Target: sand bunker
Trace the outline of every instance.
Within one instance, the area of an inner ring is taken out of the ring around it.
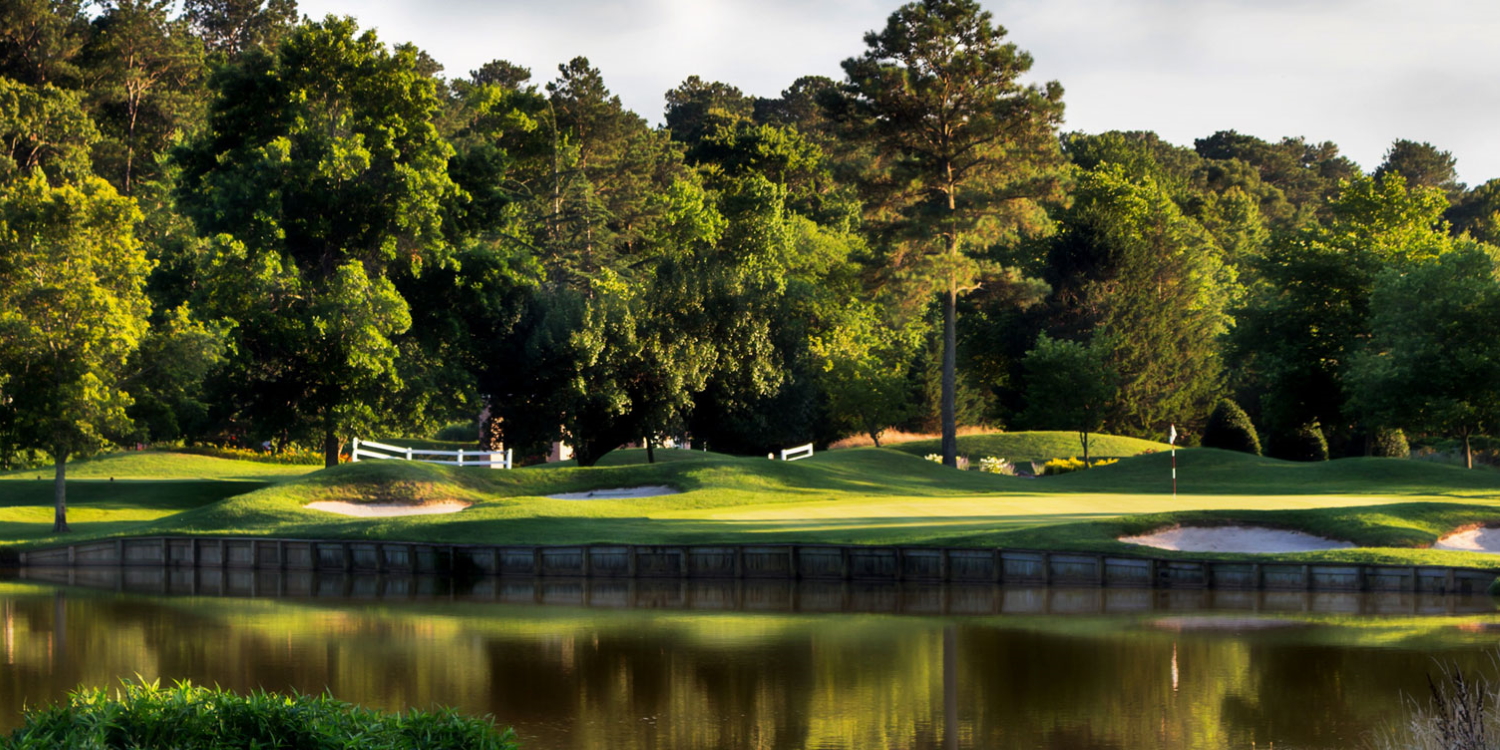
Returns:
[[[1299,532],[1247,526],[1222,526],[1218,527],[1175,527],[1140,536],[1119,538],[1123,542],[1170,550],[1194,552],[1257,553],[1285,553],[1350,548],[1355,547],[1351,543],[1319,537]]]
[[[677,494],[677,490],[668,486],[642,486],[638,487],[602,489],[582,492],[563,493],[547,495],[548,498],[563,500],[585,500],[641,498]]]
[[[341,501],[319,501],[310,503],[305,506],[310,509],[357,517],[386,517],[454,513],[469,507],[470,503],[449,500],[422,504],[356,503]]]
[[[1431,548],[1435,550],[1452,550],[1500,554],[1500,528],[1491,528],[1480,527],[1460,531],[1440,538]]]

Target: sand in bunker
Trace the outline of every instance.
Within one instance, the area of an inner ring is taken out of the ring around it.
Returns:
[[[348,516],[363,517],[386,517],[454,513],[469,507],[470,503],[458,501],[444,501],[422,504],[403,504],[357,503],[341,501],[320,501],[307,504],[306,508]]]
[[[677,490],[668,486],[639,486],[641,487],[601,489],[582,492],[560,493],[545,496],[551,499],[568,500],[625,499],[651,497],[678,494]]]
[[[1140,536],[1119,538],[1123,542],[1170,550],[1193,552],[1260,553],[1283,553],[1352,548],[1353,544],[1298,532],[1258,527],[1236,526],[1216,527],[1175,527]]]
[[[1463,530],[1440,538],[1431,548],[1435,550],[1452,550],[1500,554],[1500,528],[1486,528],[1482,527]]]

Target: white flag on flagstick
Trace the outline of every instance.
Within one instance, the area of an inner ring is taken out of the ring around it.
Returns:
[[[1170,444],[1175,445],[1175,441],[1177,437],[1177,433],[1175,429],[1175,425],[1169,425],[1168,442]]]

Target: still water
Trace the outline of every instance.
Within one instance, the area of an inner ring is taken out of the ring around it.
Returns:
[[[1403,695],[1426,697],[1426,676],[1443,664],[1489,669],[1500,632],[1500,615],[1488,597],[918,586],[775,582],[498,580],[455,582],[433,578],[137,570],[13,571],[0,587],[0,728],[15,725],[21,705],[57,700],[78,685],[112,685],[122,678],[186,680],[229,688],[329,692],[337,698],[385,709],[452,705],[515,727],[526,750],[587,748],[696,750],[702,748],[1065,748],[1069,750],[1159,748],[1344,748],[1364,746],[1374,730],[1403,711]]]

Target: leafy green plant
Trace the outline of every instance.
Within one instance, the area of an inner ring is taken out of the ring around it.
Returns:
[[[1248,416],[1240,406],[1230,399],[1221,399],[1210,416],[1203,433],[1201,445],[1207,447],[1238,451],[1257,455],[1261,455],[1261,444],[1256,429]]]
[[[496,729],[491,719],[465,717],[450,709],[389,714],[339,701],[329,696],[286,695],[259,691],[243,696],[219,688],[209,689],[181,681],[170,687],[126,680],[112,698],[102,689],[80,689],[69,694],[67,702],[25,712],[22,726],[0,743],[3,750],[26,750],[63,747],[117,748],[159,747],[231,749],[248,748],[305,748],[391,750],[515,750],[514,732]]]
[[[981,472],[988,473],[1011,476],[1016,474],[1016,466],[1003,458],[988,456],[981,459],[979,468]]]
[[[1329,457],[1327,442],[1320,425],[1315,421],[1301,427],[1289,434],[1278,436],[1272,447],[1273,457],[1294,461],[1327,461]]]
[[[318,466],[324,463],[323,453],[301,448],[285,448],[277,453],[238,448],[205,445],[174,448],[174,452],[236,460],[254,461],[264,463],[283,465],[303,465]],[[347,462],[348,456],[341,456],[341,462]]]
[[[1399,429],[1378,429],[1372,437],[1371,455],[1376,457],[1399,458],[1409,458],[1411,453],[1409,445],[1403,430]]]

